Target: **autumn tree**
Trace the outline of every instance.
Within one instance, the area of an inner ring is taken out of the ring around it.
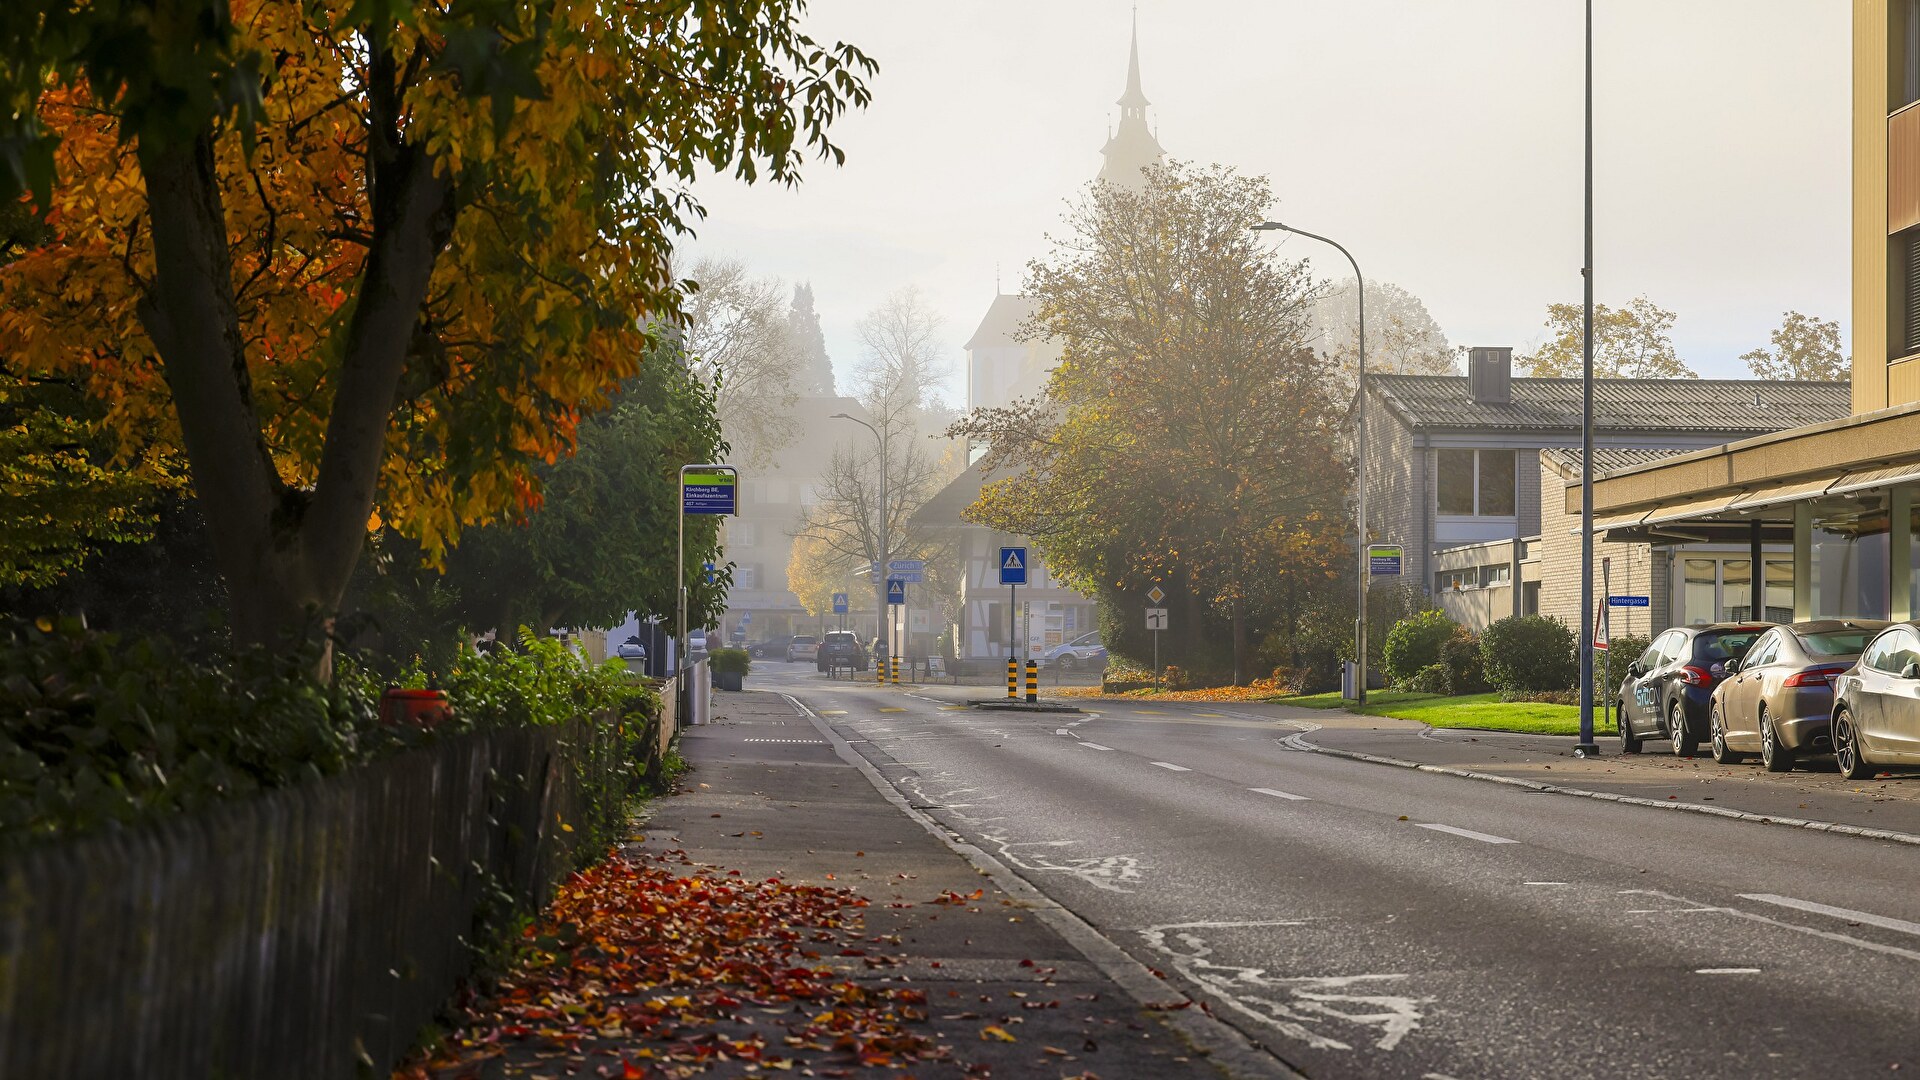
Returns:
[[[1310,312],[1316,287],[1303,263],[1282,259],[1248,227],[1264,218],[1273,198],[1266,182],[1223,167],[1174,164],[1149,168],[1141,192],[1096,183],[1070,211],[1052,256],[1028,265],[1026,292],[1039,306],[1026,334],[1062,343],[1062,359],[1039,398],[971,414],[952,430],[990,446],[982,467],[1014,470],[1014,477],[989,484],[967,515],[982,524],[1035,539],[1052,568],[1083,585],[1143,592],[1154,581],[1177,581],[1229,622],[1235,681],[1249,677],[1251,624],[1287,583],[1330,581],[1345,560],[1343,503],[1351,475],[1338,446],[1345,415],[1324,394],[1330,366],[1310,346]]]
[[[1453,346],[1421,300],[1406,290],[1390,282],[1369,282],[1365,289],[1368,373],[1421,374],[1458,374]],[[1312,307],[1313,346],[1331,361],[1337,376],[1338,396],[1347,397],[1353,393],[1357,371],[1359,315],[1354,278],[1350,278],[1324,289]]]
[[[1697,378],[1697,374],[1678,357],[1670,335],[1677,316],[1641,295],[1619,309],[1596,303],[1594,310],[1594,376],[1604,378]],[[1551,304],[1546,321],[1547,340],[1537,351],[1517,358],[1522,370],[1530,376],[1576,378],[1582,376],[1584,349],[1584,312],[1582,304]]]
[[[1770,333],[1770,347],[1758,348],[1740,356],[1757,378],[1781,380],[1848,381],[1851,374],[1850,362],[1842,347],[1838,322],[1789,311],[1784,313],[1782,324]]]
[[[690,268],[689,279],[696,287],[686,303],[683,345],[693,371],[712,387],[722,424],[744,464],[762,467],[798,433],[791,411],[802,390],[804,360],[789,329],[789,306],[783,302],[785,287],[775,279],[755,276],[738,259],[702,258]]]
[[[797,356],[801,389],[804,394],[820,397],[836,396],[836,377],[826,348],[824,334],[815,304],[814,292],[810,283],[802,283],[795,286],[787,321],[788,346]]]
[[[0,196],[30,188],[57,236],[0,272],[0,351],[33,376],[75,379],[104,404],[110,431],[161,435],[182,447],[229,597],[236,643],[276,642],[311,633],[332,619],[371,526],[390,527],[438,557],[467,523],[524,512],[540,502],[535,469],[572,451],[580,422],[637,370],[650,320],[673,320],[682,299],[667,265],[670,245],[702,211],[685,186],[706,170],[791,183],[809,152],[838,160],[827,129],[849,107],[865,104],[872,63],[851,45],[817,43],[797,26],[803,0],[689,0],[666,7],[611,0],[494,0],[448,5],[342,0],[157,0],[137,5],[18,0],[0,7]]]

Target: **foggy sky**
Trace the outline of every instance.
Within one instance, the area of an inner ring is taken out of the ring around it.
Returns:
[[[1174,158],[1223,163],[1272,178],[1279,219],[1342,240],[1371,279],[1395,281],[1423,299],[1455,345],[1530,345],[1540,340],[1546,304],[1581,296],[1581,0],[1145,0],[1139,6],[1143,84],[1160,141]],[[797,191],[704,181],[697,192],[711,210],[696,250],[742,257],[758,272],[813,282],[835,367],[844,380],[858,356],[853,323],[894,287],[916,283],[944,316],[954,371],[950,396],[963,401],[961,347],[994,294],[996,264],[1006,292],[1017,292],[1026,261],[1044,253],[1067,199],[1094,176],[1124,81],[1130,5],[1116,0],[813,0],[807,23],[816,37],[849,39],[880,60],[873,105],[836,128],[847,165],[812,164]],[[1787,307],[1848,323],[1850,5],[1841,0],[1598,0],[1596,43],[1596,282],[1601,303],[1621,303],[1642,292],[1680,315],[1674,336],[1681,356],[1704,376],[1745,376],[1738,354],[1762,344]],[[1347,275],[1338,253],[1290,238],[1323,277]]]

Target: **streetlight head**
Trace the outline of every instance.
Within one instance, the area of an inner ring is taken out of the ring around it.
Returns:
[[[1282,223],[1271,221],[1266,221],[1251,227],[1255,231],[1283,231],[1292,232],[1290,228]]]
[[[830,414],[832,415],[828,418],[841,419],[854,419],[847,414],[843,413]]]

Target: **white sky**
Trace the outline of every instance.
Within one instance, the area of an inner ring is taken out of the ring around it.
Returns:
[[[1175,158],[1227,164],[1272,178],[1279,219],[1341,239],[1371,279],[1394,281],[1423,299],[1455,345],[1530,345],[1540,340],[1546,304],[1581,296],[1581,0],[1144,0],[1139,6],[1143,84],[1160,141]],[[1125,76],[1129,5],[1119,0],[814,0],[806,22],[817,38],[851,40],[880,61],[872,106],[835,128],[847,165],[813,164],[796,191],[708,181],[698,191],[711,211],[695,249],[740,257],[760,273],[813,282],[833,360],[843,379],[859,355],[852,324],[891,290],[914,283],[944,316],[959,401],[962,346],[992,298],[997,264],[1006,291],[1017,291],[1026,261],[1044,253],[1067,198],[1094,176]],[[1738,354],[1763,343],[1785,309],[1848,321],[1850,5],[1840,0],[1598,0],[1596,40],[1596,280],[1600,302],[1617,304],[1643,292],[1680,315],[1674,335],[1681,355],[1703,375],[1744,376]],[[1336,251],[1290,239],[1324,277],[1348,273]]]

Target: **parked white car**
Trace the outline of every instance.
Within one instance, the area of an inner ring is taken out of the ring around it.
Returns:
[[[814,662],[817,658],[819,642],[815,636],[797,635],[791,639],[786,650],[786,661],[791,662]]]

